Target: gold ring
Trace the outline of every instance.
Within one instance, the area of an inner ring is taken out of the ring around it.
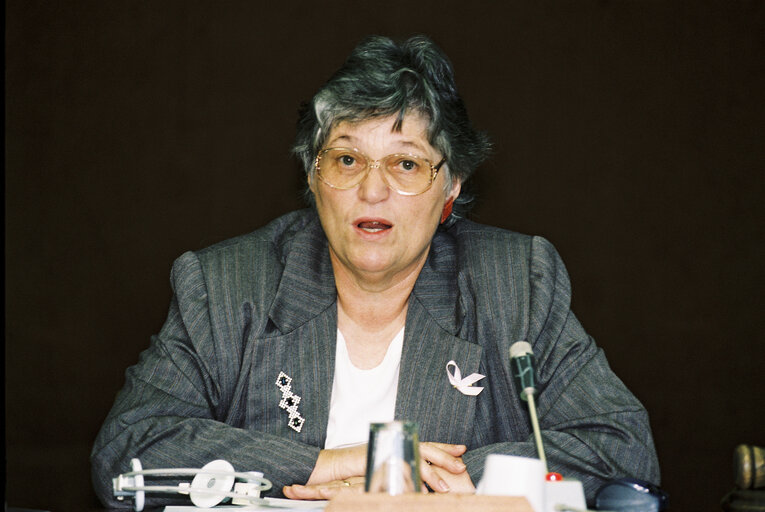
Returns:
[[[348,481],[347,480],[343,480],[343,484],[346,486],[351,486],[352,484]]]

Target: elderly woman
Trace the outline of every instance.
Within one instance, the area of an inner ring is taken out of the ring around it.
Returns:
[[[605,480],[629,475],[658,483],[659,471],[646,411],[609,368],[605,358],[570,310],[570,284],[562,261],[547,240],[475,224],[462,218],[470,199],[460,190],[489,150],[487,139],[471,127],[448,60],[430,40],[417,36],[400,45],[377,36],[363,42],[301,112],[295,151],[305,166],[312,208],[283,216],[257,231],[178,258],[172,269],[173,296],[166,324],[126,377],[127,381],[96,440],[92,455],[94,485],[104,504],[115,506],[109,479],[129,468],[129,459],[139,456],[145,467],[198,467],[217,457],[229,460],[238,471],[260,470],[275,484],[272,493],[293,498],[327,498],[339,489],[362,485],[369,423],[403,419],[419,423],[423,481],[435,492],[471,492],[482,475],[485,457],[493,453],[537,456],[527,409],[512,381],[508,346],[523,339],[532,344],[539,371],[538,409],[549,469],[582,481],[589,500]],[[486,376],[468,390],[449,381],[458,370],[462,376],[478,373]]]

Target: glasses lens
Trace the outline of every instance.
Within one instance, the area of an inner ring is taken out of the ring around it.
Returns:
[[[363,178],[367,165],[367,160],[363,155],[351,149],[337,148],[331,148],[320,152],[317,166],[320,177],[333,187],[344,189],[353,187]]]
[[[329,148],[320,152],[317,161],[317,169],[319,177],[326,183],[335,188],[348,189],[355,187],[366,177],[369,164],[368,158],[356,150],[345,148]],[[385,176],[387,184],[400,193],[414,195],[419,194],[428,189],[432,181],[431,162],[415,155],[401,154],[393,154],[385,157],[380,164]]]
[[[423,158],[414,155],[398,154],[386,156],[383,162],[383,166],[391,182],[391,186],[404,193],[417,194],[425,191],[430,185],[432,177],[431,174],[431,165],[429,161]]]

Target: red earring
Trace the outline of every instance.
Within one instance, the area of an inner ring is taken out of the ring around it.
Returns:
[[[450,198],[445,205],[442,214],[440,221],[442,225],[450,215],[451,215],[453,207],[453,203],[454,199]]]

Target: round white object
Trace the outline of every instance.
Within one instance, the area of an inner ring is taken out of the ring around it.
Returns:
[[[145,503],[145,491],[135,491],[134,502],[134,511],[140,512],[143,510]],[[131,472],[142,472],[142,466],[138,458],[133,458],[131,461]],[[144,479],[143,475],[134,475],[134,486],[140,488],[144,487]]]
[[[195,476],[191,484],[189,493],[191,501],[198,507],[213,507],[220,503],[226,496],[224,494],[230,492],[235,481],[234,468],[228,461],[220,459],[212,461],[201,468],[200,472]],[[222,476],[218,474],[226,472],[231,474]],[[206,492],[193,492],[196,490],[204,490]],[[213,472],[213,474],[205,473],[205,471]]]

